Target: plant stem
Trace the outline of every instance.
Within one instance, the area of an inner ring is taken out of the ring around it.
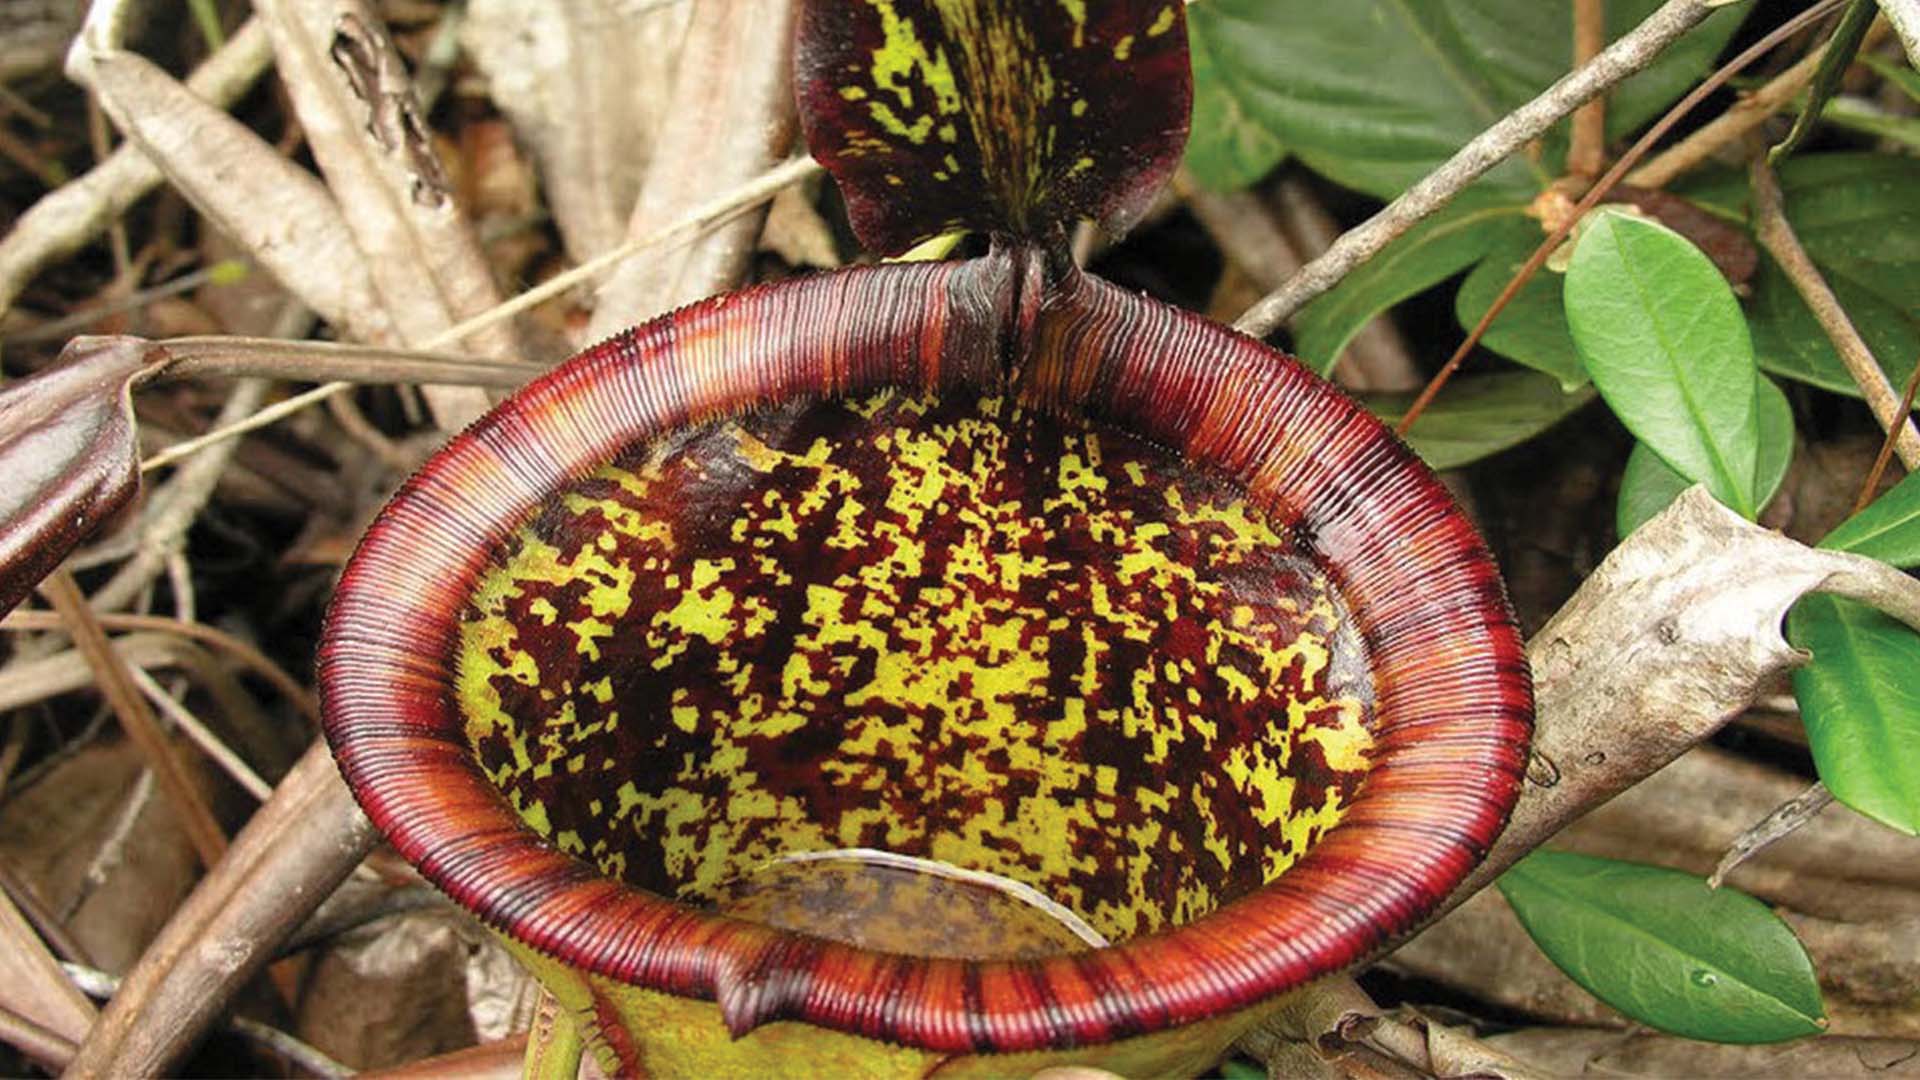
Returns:
[[[1598,94],[1574,112],[1567,164],[1567,173],[1583,179],[1597,176],[1604,167],[1606,102],[1604,94]],[[1587,65],[1605,46],[1606,12],[1605,0],[1573,0],[1574,63],[1576,68]]]
[[[123,658],[115,652],[75,580],[62,568],[48,577],[40,589],[63,619],[76,647],[92,668],[100,690],[120,719],[129,737],[138,744],[206,868],[216,867],[227,847],[226,838],[207,804],[193,786],[149,706],[135,684]]]
[[[1920,470],[1920,431],[1916,431],[1908,415],[1900,411],[1900,400],[1877,361],[1820,272],[1799,241],[1785,214],[1783,199],[1775,174],[1764,153],[1759,153],[1750,166],[1754,224],[1757,240],[1781,267],[1833,345],[1882,429],[1894,436],[1895,450],[1909,471]]]

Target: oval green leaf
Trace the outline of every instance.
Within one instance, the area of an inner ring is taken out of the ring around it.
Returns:
[[[1813,653],[1813,661],[1793,674],[1793,685],[1819,775],[1835,797],[1861,813],[1908,834],[1920,835],[1920,757],[1913,752],[1920,744],[1920,634],[1869,606],[1818,592],[1799,600],[1788,617],[1788,634],[1794,644]]]
[[[1904,569],[1920,566],[1920,472],[1910,473],[1891,489],[1861,511],[1843,522],[1824,538],[1819,546],[1834,550],[1847,551],[1872,557]]]
[[[1672,502],[1691,482],[1672,469],[1643,443],[1636,443],[1623,473],[1616,512],[1617,535],[1624,538]],[[1777,492],[1791,462],[1795,435],[1793,413],[1783,391],[1764,375],[1759,380],[1759,441],[1757,479],[1754,495],[1756,508],[1764,508]]]
[[[1728,1043],[1774,1042],[1817,1033],[1825,1027],[1824,1010],[1811,962],[1791,930],[1762,903],[1733,889],[1710,890],[1702,879],[1670,869],[1556,851],[1536,851],[1497,879],[1501,890],[1533,940],[1562,971],[1607,1004],[1648,1025],[1685,1037]]]
[[[1314,169],[1341,184],[1384,199],[1395,197],[1476,135],[1564,75],[1570,62],[1571,5],[1530,0],[1205,0],[1188,9],[1195,26],[1205,24],[1212,67],[1206,77],[1224,79],[1244,114]],[[1648,123],[1708,70],[1751,6],[1738,5],[1716,14],[1664,52],[1655,63],[1610,93],[1606,123],[1612,140]],[[1555,134],[1536,165],[1516,156],[1489,172],[1490,184],[1530,197],[1558,170],[1564,139]],[[1626,33],[1658,8],[1661,0],[1614,0],[1605,6],[1610,40]]]
[[[1201,5],[1188,10],[1189,36],[1194,92],[1192,118],[1185,163],[1202,185],[1219,192],[1241,189],[1259,181],[1285,157],[1285,148],[1273,131],[1250,115],[1246,91],[1235,68],[1214,61],[1214,40],[1245,32],[1229,14],[1212,5]]]
[[[1707,485],[1718,499],[1751,520],[1757,514],[1754,498],[1758,443],[1757,372],[1745,319],[1727,283],[1709,259],[1684,238],[1660,224],[1605,208],[1587,221],[1564,282],[1564,301],[1571,336],[1597,388],[1623,423],[1679,474]]]
[[[1405,435],[1408,443],[1434,470],[1460,468],[1531,439],[1594,399],[1594,393],[1588,387],[1565,393],[1555,380],[1532,372],[1508,372],[1454,379]],[[1369,409],[1390,425],[1400,420],[1416,394],[1371,394],[1365,398]]]

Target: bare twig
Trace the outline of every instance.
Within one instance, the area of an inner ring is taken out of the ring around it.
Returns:
[[[1266,336],[1313,298],[1329,290],[1351,271],[1417,223],[1444,206],[1482,174],[1536,138],[1577,107],[1647,66],[1670,44],[1716,10],[1702,0],[1669,0],[1638,26],[1584,65],[1474,138],[1455,155],[1366,222],[1346,233],[1326,252],[1246,312],[1234,326],[1253,336]]]
[[[193,843],[204,866],[215,867],[226,850],[226,838],[213,814],[187,776],[152,711],[140,693],[124,660],[115,652],[77,584],[65,570],[57,570],[41,584],[41,591],[66,623],[73,640],[95,674],[101,693],[108,700],[130,738],[139,746]]]
[[[248,1017],[235,1016],[225,1019],[224,1027],[274,1053],[282,1055],[312,1075],[325,1078],[353,1076],[353,1071],[311,1045],[284,1031]],[[80,990],[95,999],[110,1000],[120,992],[122,980],[110,973],[77,963],[65,963],[62,968]]]
[[[1605,165],[1605,95],[1597,95],[1573,113],[1567,169],[1570,174],[1583,179],[1597,176]],[[1590,62],[1605,47],[1606,0],[1573,0],[1573,44],[1574,66],[1578,68]]]
[[[447,352],[443,353],[311,340],[298,341],[220,335],[160,340],[152,344],[172,356],[159,378],[172,379],[207,377],[262,377],[302,381],[337,381],[365,385],[398,385],[427,382],[444,382],[495,389],[515,389],[546,369],[537,365]]]
[[[1901,429],[1887,429],[1873,463],[1864,480],[1850,513],[1857,514],[1871,502],[1885,472]],[[1904,417],[1911,416],[1916,400],[1916,392],[1920,390],[1920,357],[1916,357],[1901,398],[1897,414]]]
[[[1800,795],[1778,807],[1771,813],[1744,832],[1733,842],[1708,879],[1709,886],[1717,889],[1732,871],[1769,845],[1804,826],[1835,800],[1823,783],[1816,782]]]
[[[256,772],[189,710],[148,674],[137,668],[129,668],[128,675],[152,704],[163,712],[205,753],[240,786],[260,802],[271,797],[272,789]]]
[[[561,294],[639,252],[674,244],[769,200],[778,190],[821,172],[820,166],[810,158],[796,157],[713,200],[658,233],[632,241],[553,278],[482,315],[468,320],[421,346],[428,351],[444,347],[482,325],[509,318]],[[182,459],[205,447],[261,428],[353,386],[337,380],[268,407],[240,422],[179,443],[141,462],[142,471],[149,471]]]
[[[88,952],[67,930],[58,914],[47,907],[31,884],[19,876],[4,860],[0,860],[0,891],[13,901],[21,913],[45,942],[61,959],[84,963],[91,963]]]
[[[1753,92],[1744,96],[1720,116],[1665,150],[1627,176],[1625,183],[1633,186],[1650,189],[1663,188],[1681,175],[1703,163],[1719,150],[1736,142],[1789,103],[1807,87],[1818,69],[1824,50],[1818,50],[1806,56]]]
[[[1422,379],[1407,342],[1388,311],[1369,320],[1352,338],[1333,369],[1337,381],[1351,389],[1385,392],[1409,391],[1420,387]],[[1297,176],[1282,176],[1271,193],[1283,228],[1297,250],[1311,258],[1325,252],[1340,236],[1338,223],[1315,195],[1308,184]]]
[[[1764,154],[1756,154],[1750,168],[1755,236],[1783,270],[1831,342],[1883,430],[1895,434],[1895,450],[1908,470],[1920,470],[1920,430],[1916,430],[1909,415],[1900,411],[1900,397],[1891,386],[1882,368],[1795,234],[1785,214],[1783,200],[1775,175]]]
[[[112,578],[96,590],[90,602],[97,610],[110,611],[126,608],[147,589],[172,555],[183,547],[187,531],[211,497],[232,456],[234,448],[230,444],[184,465],[151,501],[141,520],[138,544],[132,558],[115,572]],[[265,398],[268,386],[263,380],[249,379],[235,383],[215,419],[215,426],[235,422],[255,412]]]

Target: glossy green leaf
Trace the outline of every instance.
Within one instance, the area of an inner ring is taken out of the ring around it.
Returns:
[[[1820,1032],[1826,1023],[1819,989],[1808,955],[1788,927],[1762,903],[1731,888],[1709,889],[1702,879],[1670,869],[1556,851],[1536,851],[1497,879],[1500,889],[1534,941],[1560,969],[1607,1004],[1652,1027],[1690,1038],[1729,1043],[1775,1042]]]
[[[1920,718],[1920,634],[1867,605],[1816,592],[1799,600],[1788,617],[1788,634],[1794,644],[1813,653],[1812,663],[1794,672],[1793,685],[1819,775],[1834,796],[1857,811],[1906,833],[1920,834]]]
[[[1820,547],[1866,555],[1905,569],[1920,566],[1920,472],[1910,473],[1891,489],[1830,532],[1821,542]]]
[[[1346,345],[1368,321],[1391,306],[1453,276],[1477,262],[1497,244],[1518,242],[1517,238],[1538,233],[1538,226],[1525,216],[1522,206],[1477,188],[1407,232],[1301,311],[1295,326],[1295,350],[1308,365],[1323,374],[1329,371]]]
[[[1564,313],[1561,274],[1543,270],[1535,274],[1494,321],[1480,345],[1515,362],[1555,377],[1569,391],[1588,384],[1588,376],[1573,344]],[[1456,315],[1463,330],[1475,326],[1545,236],[1537,226],[1531,230],[1502,237],[1464,280],[1456,297]]]
[[[1248,187],[1269,173],[1285,156],[1285,147],[1270,129],[1249,115],[1245,89],[1240,84],[1240,72],[1213,59],[1213,41],[1242,31],[1231,16],[1212,4],[1203,4],[1189,8],[1189,46],[1192,60],[1194,89],[1193,111],[1186,157],[1187,167],[1203,185],[1222,192]]]
[[[1894,155],[1828,154],[1795,156],[1778,171],[1787,215],[1802,243],[1895,386],[1902,386],[1920,354],[1920,292],[1910,285],[1920,278],[1920,161]],[[1860,394],[1828,339],[1777,265],[1763,257],[1748,306],[1756,359],[1769,372],[1853,397]],[[1745,221],[1748,216],[1745,174],[1727,173],[1689,186],[1688,195],[1731,220]]]
[[[1672,502],[1691,482],[1668,466],[1645,443],[1636,443],[1623,473],[1616,512],[1617,535],[1624,538]],[[1758,389],[1759,450],[1754,506],[1764,508],[1778,490],[1792,459],[1795,429],[1791,407],[1780,388],[1762,375]]]
[[[1594,398],[1593,390],[1583,388],[1564,393],[1556,380],[1528,372],[1509,372],[1458,378],[1450,382],[1409,431],[1407,441],[1432,468],[1439,470],[1458,468],[1524,442],[1569,416]],[[1387,423],[1396,422],[1410,405],[1414,394],[1368,395],[1367,406]]]
[[[1709,259],[1683,237],[1659,224],[1603,208],[1587,222],[1566,276],[1564,298],[1570,332],[1595,385],[1624,425],[1681,475],[1707,484],[1717,498],[1749,519],[1753,518],[1758,435],[1755,364],[1745,318],[1727,283]]]
[[[1213,73],[1230,85],[1246,116],[1259,123],[1312,168],[1347,186],[1384,198],[1398,194],[1484,129],[1564,75],[1569,64],[1570,5],[1531,0],[1202,0],[1191,8],[1195,21],[1210,20],[1218,30],[1209,36]],[[1681,39],[1648,70],[1627,81],[1610,96],[1608,134],[1615,138],[1650,121],[1707,70],[1751,5],[1733,5]],[[1491,185],[1530,194],[1557,169],[1557,140],[1542,163],[1512,159],[1489,174]],[[1624,33],[1658,8],[1660,0],[1614,0],[1606,6],[1610,39]]]

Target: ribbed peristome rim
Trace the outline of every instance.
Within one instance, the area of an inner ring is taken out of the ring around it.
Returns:
[[[453,441],[398,492],[345,570],[325,627],[318,663],[328,737],[347,780],[376,825],[425,876],[490,925],[567,964],[624,983],[718,1002],[733,1032],[784,1018],[939,1052],[1021,1052],[1111,1041],[1231,1012],[1367,958],[1430,913],[1488,851],[1520,790],[1532,717],[1529,671],[1496,568],[1477,534],[1430,472],[1365,410],[1282,354],[1220,326],[1089,278],[1077,278],[1040,317],[1017,393],[1027,406],[1081,412],[1158,442],[1239,480],[1271,517],[1306,528],[1329,563],[1374,660],[1376,722],[1371,771],[1342,821],[1278,879],[1190,924],[1106,948],[1039,961],[975,962],[885,954],[707,913],[605,877],[527,828],[477,767],[453,701],[452,642],[472,584],[500,543],[555,489],[642,437],[800,396],[983,386],[1000,379],[999,297],[977,261],[849,271],[749,291],[686,308],[602,343],[528,386]]]

